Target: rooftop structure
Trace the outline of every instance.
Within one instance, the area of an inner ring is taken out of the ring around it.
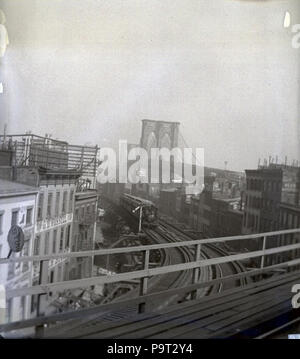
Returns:
[[[97,157],[98,147],[71,145],[64,141],[54,140],[49,137],[43,137],[31,134],[23,135],[10,135],[0,136],[0,149],[2,153],[1,160],[1,165],[9,165],[9,161],[13,166],[22,167],[37,167],[46,171],[51,171],[56,173],[60,171],[80,172],[84,176],[94,177],[96,173]]]

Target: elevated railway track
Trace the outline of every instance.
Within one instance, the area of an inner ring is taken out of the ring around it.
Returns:
[[[241,263],[237,262],[218,264],[214,266],[203,267],[195,274],[197,278],[193,277],[193,271],[176,272],[165,275],[150,281],[151,291],[156,290],[165,290],[172,287],[176,288],[185,285],[199,281],[203,282],[213,279],[221,278],[229,275],[243,272],[245,269]],[[158,227],[151,229],[143,227],[144,232],[153,243],[168,243],[193,240],[198,238],[190,233],[182,229],[178,223],[172,223],[172,219],[162,215],[158,215]],[[196,257],[196,250],[194,246],[186,248],[179,247],[175,249],[165,250],[165,263],[162,265],[167,265],[181,263],[187,263],[194,260],[205,259],[229,255],[226,251],[214,244],[207,244],[201,248],[200,258]],[[196,295],[207,295],[211,293],[219,292],[225,289],[246,284],[247,278],[242,278],[236,281],[223,283],[200,290]],[[108,200],[111,205],[122,215],[122,210],[113,202]],[[128,220],[134,221],[128,214],[124,217]],[[127,297],[135,294],[133,290],[132,293],[124,296]],[[154,281],[155,285],[151,285]],[[172,302],[168,300],[168,303]]]
[[[100,325],[118,320],[124,320],[137,312],[137,306],[129,306],[113,312],[101,313],[92,317],[76,320],[71,323],[64,324],[54,328],[49,328],[46,334],[49,337],[67,337],[76,335],[80,336],[82,333],[93,332]],[[188,284],[192,284],[192,280],[193,270],[182,271],[169,273],[147,278],[147,293],[152,293],[165,291],[171,288],[179,288]],[[193,248],[180,247],[178,248],[163,249],[163,253],[161,267],[190,262],[194,259],[194,253]],[[151,242],[157,244],[170,243],[174,243],[177,239],[172,232],[167,231],[162,225],[154,229],[144,229],[144,232]],[[172,296],[168,295],[161,297],[159,304],[155,301],[148,301],[147,308],[143,308],[149,312],[161,310],[168,306],[184,299],[185,295],[176,294]],[[120,302],[134,298],[140,295],[142,288],[136,288],[111,300],[111,302]],[[209,270],[202,270],[198,280],[203,282],[211,280],[211,274]],[[205,295],[207,292],[207,288],[200,290],[200,295]],[[203,258],[206,258],[203,253]]]
[[[91,334],[82,335],[81,338],[148,339],[187,339],[232,338],[262,338],[275,332],[269,329],[279,324],[281,328],[285,319],[289,318],[287,324],[297,320],[300,310],[292,311],[290,287],[300,278],[299,272],[275,276],[275,277],[261,282],[248,284],[244,289],[240,287],[188,302],[178,305],[170,306],[165,312],[146,314],[134,318],[129,322],[124,321],[117,324],[99,328]]]
[[[245,271],[244,266],[239,262],[234,262],[230,263],[218,264],[209,268],[211,272],[211,277],[214,279],[220,278],[234,274],[240,273]],[[185,230],[181,228],[179,224],[170,222],[170,218],[162,217],[160,219],[160,225],[170,232],[172,232],[177,235],[178,240],[194,240],[198,238],[190,232]],[[227,256],[228,252],[214,244],[206,243],[201,250],[204,258],[213,258],[221,256]],[[213,287],[209,288],[208,294],[222,291],[232,287],[245,285],[247,282],[247,278],[244,277],[236,281],[221,283]]]
[[[81,252],[61,253],[43,256],[22,257],[6,259],[0,259],[0,264],[28,262],[41,262],[41,267],[46,270],[49,260],[59,258],[76,258],[86,256],[140,253],[144,254],[143,268],[132,272],[118,273],[112,276],[104,275],[96,277],[53,283],[45,282],[32,287],[11,289],[7,290],[7,298],[28,295],[45,295],[50,292],[76,288],[88,287],[95,284],[116,283],[123,281],[140,280],[141,286],[146,292],[140,291],[139,296],[135,298],[86,309],[30,319],[24,321],[0,325],[0,331],[5,333],[26,328],[38,328],[83,318],[90,319],[90,323],[94,324],[77,334],[71,328],[69,332],[71,337],[85,337],[89,335],[102,338],[109,334],[105,329],[121,330],[115,337],[124,337],[128,334],[143,337],[151,338],[164,333],[166,338],[190,338],[243,336],[248,330],[273,319],[291,312],[291,286],[300,281],[299,267],[300,263],[299,252],[300,247],[299,238],[300,228],[280,231],[231,237],[164,242],[164,243],[131,247],[105,249]],[[261,266],[250,270],[211,280],[203,283],[195,280],[199,277],[199,269],[226,264],[237,263],[254,258],[261,261]],[[167,274],[187,271],[192,271],[193,284],[187,284],[178,288],[173,288],[155,293],[147,292],[147,279]],[[194,258],[189,262],[150,268],[148,260],[151,251],[160,250],[166,251],[174,248],[191,248]],[[261,245],[261,249],[209,258],[201,257],[202,251],[208,245],[220,245],[239,240],[253,240]],[[172,304],[160,311],[137,314],[136,309],[127,319],[115,315],[122,309],[152,302],[160,303],[161,299],[173,295],[192,299],[181,303]],[[230,288],[202,297],[192,295],[195,291],[225,283],[233,283],[243,278],[256,278],[266,273],[272,278],[258,282],[248,282],[243,286]],[[151,333],[139,331],[134,334],[133,330],[129,331],[127,326],[138,322],[146,326],[145,330],[151,329]],[[94,318],[108,312],[116,316],[109,322],[93,322]],[[294,236],[294,241],[283,245],[274,246],[274,236],[281,238]],[[284,261],[273,264],[269,261],[264,261],[265,257],[281,254],[290,254],[284,257]],[[248,336],[257,336],[257,332],[248,332]],[[150,317],[152,321],[147,322]]]
[[[170,288],[179,288],[194,283],[199,282],[203,283],[213,279],[219,279],[223,276],[239,273],[243,271],[243,267],[238,263],[227,263],[219,265],[204,267],[197,274],[197,278],[193,277],[193,270],[189,270],[177,272],[173,272],[149,278],[147,285],[147,294],[166,291]],[[126,320],[136,313],[136,306],[130,306],[113,312],[102,313],[82,320],[77,320],[72,323],[48,330],[46,334],[49,337],[78,337],[95,334],[104,323],[113,323],[120,320]],[[180,241],[193,239],[191,235],[185,233],[175,225],[161,219],[158,226],[154,229],[144,229],[144,233],[154,243],[172,243]],[[162,266],[192,262],[196,257],[196,252],[194,246],[165,249]],[[147,312],[158,312],[163,310],[186,299],[191,297],[191,294],[178,294],[161,296],[159,304],[154,300],[147,303]],[[223,283],[219,283],[215,285],[199,289],[197,292],[197,298],[221,292],[223,290],[244,284],[245,279],[241,278],[240,280]],[[201,252],[201,259],[207,259],[211,257],[222,256],[229,254],[214,245],[207,244]],[[138,296],[141,292],[141,288],[136,288],[123,295],[118,297],[113,300],[115,302],[127,300]]]

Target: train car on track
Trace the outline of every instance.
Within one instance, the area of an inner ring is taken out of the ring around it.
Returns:
[[[132,216],[139,220],[140,215],[140,211],[142,208],[142,226],[148,227],[152,228],[158,226],[158,219],[157,208],[151,201],[138,197],[127,194],[123,194],[120,199],[120,206],[125,210]]]

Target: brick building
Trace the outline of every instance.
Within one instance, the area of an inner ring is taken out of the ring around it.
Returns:
[[[243,224],[243,234],[254,233],[276,230],[280,228],[280,208],[281,204],[288,204],[294,206],[299,206],[300,173],[300,169],[297,167],[278,165],[271,165],[268,167],[263,167],[256,170],[246,170],[246,177],[247,185],[245,193],[245,206]]]
[[[242,230],[242,226],[243,212],[241,209],[241,201],[240,196],[236,198],[222,199],[217,199],[213,198],[212,203],[211,219],[210,232],[211,236],[218,237],[240,235]]]
[[[246,178],[245,205],[243,221],[243,234],[267,232],[283,229],[299,227],[300,223],[299,211],[300,205],[299,190],[300,192],[300,168],[292,166],[273,164],[266,166],[262,166],[255,170],[246,170]],[[295,235],[275,237],[269,241],[268,246],[275,246],[292,243],[297,239]],[[257,249],[261,247],[261,242],[254,240],[248,243],[248,248]],[[282,256],[275,255],[267,259],[267,263],[274,263],[281,259]]]

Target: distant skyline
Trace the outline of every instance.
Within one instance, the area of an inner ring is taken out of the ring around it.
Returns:
[[[300,152],[299,145],[299,69],[300,51],[291,47],[292,32],[283,27],[285,11],[290,11],[292,24],[300,23],[300,0],[256,1],[216,0],[165,1],[127,0],[25,0],[0,0],[0,6],[5,12],[10,43],[4,58],[0,58],[0,80],[3,84],[4,93],[0,95],[0,131],[7,122],[9,133],[23,133],[28,130],[40,135],[51,133],[53,137],[79,144],[93,144],[116,147],[118,139],[127,139],[129,143],[137,143],[140,138],[142,119],[147,119],[179,122],[182,135],[192,147],[205,147],[205,166],[223,168],[227,160],[227,169],[238,170],[257,167],[258,159],[278,156],[281,162],[287,155],[289,161],[298,160]]]

